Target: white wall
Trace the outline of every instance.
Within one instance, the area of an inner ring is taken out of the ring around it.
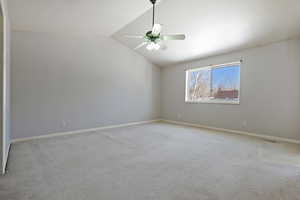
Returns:
[[[160,69],[117,42],[109,38],[93,36],[70,36],[41,33],[21,32],[14,32],[12,36],[12,126],[13,138],[22,138],[58,132],[96,127],[159,118],[161,106],[162,117],[166,119],[183,121],[222,128],[246,131],[257,133],[296,139],[300,139],[300,39],[291,40],[220,56],[200,60]],[[241,105],[209,104],[188,104],[184,103],[185,75],[184,69],[191,67],[197,67],[239,60],[242,57],[244,61],[241,70]]]
[[[10,101],[10,35],[11,37],[10,28],[10,23],[8,15],[7,6],[7,1],[5,0],[1,0],[2,10],[4,21],[4,55],[3,76],[2,81],[3,85],[2,98],[2,109],[3,111],[2,115],[3,123],[2,132],[2,136],[1,161],[2,165],[1,170],[4,174],[7,161],[8,154],[10,142],[11,126],[11,121],[10,116],[11,118]]]
[[[166,119],[173,120],[182,121],[221,128],[246,131],[269,135],[295,139],[300,139],[300,39],[295,39],[257,48],[250,49],[239,52],[214,57],[169,67],[162,69],[162,87],[161,91],[162,105],[162,117]],[[184,69],[191,67],[197,67],[206,66],[210,64],[217,64],[240,60],[242,58],[244,61],[241,67],[241,105],[209,104],[189,104],[184,102],[185,80],[185,74]]]
[[[137,121],[150,120],[160,117],[160,69],[147,61],[138,54],[110,38],[98,36],[86,36],[23,32],[13,32],[12,37],[12,138],[22,138],[60,132],[104,126]]]

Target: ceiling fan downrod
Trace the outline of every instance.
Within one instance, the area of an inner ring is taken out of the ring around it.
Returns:
[[[157,0],[150,0],[150,1],[153,5],[153,13],[152,24],[152,28],[154,26],[155,22],[155,5]]]

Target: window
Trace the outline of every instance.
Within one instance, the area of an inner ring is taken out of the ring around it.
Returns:
[[[186,102],[213,103],[218,103],[239,104],[240,90],[240,62],[234,62],[236,63],[225,64],[199,68],[195,69],[191,69],[186,71],[186,93],[185,100]]]

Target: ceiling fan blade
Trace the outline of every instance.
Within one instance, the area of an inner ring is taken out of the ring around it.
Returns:
[[[161,39],[164,40],[185,40],[186,36],[183,34],[179,34],[175,35],[165,35],[161,36]]]
[[[157,36],[161,33],[162,29],[162,25],[158,24],[154,24],[153,28],[152,29],[152,35]]]
[[[145,37],[142,35],[124,35],[124,37],[129,38],[138,39],[142,39]]]
[[[136,50],[146,45],[147,43],[148,42],[144,42],[142,43],[133,49]]]

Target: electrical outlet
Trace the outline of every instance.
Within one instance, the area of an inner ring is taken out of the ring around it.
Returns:
[[[242,124],[243,127],[247,127],[247,121],[245,119]]]
[[[64,120],[62,120],[62,126],[65,127],[67,126],[67,122]]]
[[[181,119],[182,115],[181,117],[181,114],[178,113],[177,115],[177,119]]]

